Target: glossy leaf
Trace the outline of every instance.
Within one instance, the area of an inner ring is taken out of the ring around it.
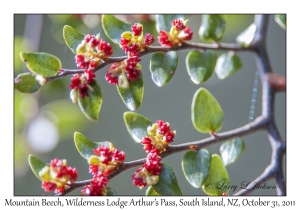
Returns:
[[[222,40],[222,39],[226,24],[225,17],[224,15],[214,14],[209,14],[211,15],[205,14],[207,15],[202,15],[202,22],[199,31],[200,38],[204,41],[209,42],[218,42]]]
[[[160,196],[154,189],[152,186],[149,186],[147,190],[145,195],[148,196]]]
[[[171,51],[166,53],[161,52],[157,52],[152,55],[150,62],[150,69],[152,77],[152,79],[155,83],[156,85],[160,87],[166,84],[170,81],[174,74],[176,70],[178,61],[178,57],[176,52],[175,51]]]
[[[236,39],[237,43],[238,43],[244,47],[245,48],[249,47],[252,42],[254,38],[255,32],[256,34],[257,26],[255,24],[251,24],[248,28],[239,35],[238,36]]]
[[[159,14],[161,15],[156,15],[155,18],[156,22],[156,26],[157,32],[161,32],[159,31],[162,30],[169,32],[172,26],[172,20],[173,20],[177,18],[184,20],[184,15],[176,14]]]
[[[143,116],[137,113],[133,112],[125,112],[124,115],[124,120],[127,130],[133,139],[139,144],[143,137],[148,135],[147,130],[148,126],[150,126],[154,123],[150,121],[150,120]]]
[[[93,142],[91,141],[86,137],[80,133],[79,132],[75,132],[74,135],[74,139],[75,145],[77,149],[81,156],[87,160],[88,160],[91,155],[95,155],[93,151],[95,149],[99,146],[101,146],[103,145],[107,147],[112,148],[113,146],[113,144],[107,141],[101,142]]]
[[[142,100],[144,91],[143,76],[142,72],[141,70],[139,79],[134,80],[133,82],[129,80],[128,79],[129,87],[130,88],[126,88],[120,87],[118,84],[117,89],[119,94],[122,100],[129,110],[133,111],[137,109],[142,104]]]
[[[195,50],[191,51],[190,51],[186,58],[186,64],[188,73],[191,79],[195,84],[199,84],[204,82],[208,80],[213,74],[217,59],[217,57],[216,53],[212,50],[207,50],[204,52],[202,52]]]
[[[107,196],[118,196],[115,190],[109,187],[106,187],[107,191]]]
[[[195,128],[200,132],[204,133],[215,132],[221,129],[224,121],[224,114],[222,109],[218,102],[214,97],[207,89],[203,88],[199,88],[194,95],[192,103],[192,122]]]
[[[241,69],[243,65],[241,60],[239,56],[232,51],[231,51],[226,54],[223,54],[218,58],[217,63],[215,69],[215,71],[219,79],[224,79],[231,75],[235,73],[240,69]]]
[[[245,145],[244,141],[240,138],[238,138],[231,140],[227,141],[221,145],[220,149],[220,153],[222,157],[224,165],[227,166],[237,161],[244,151],[246,146]]]
[[[36,75],[34,75],[30,73],[22,73],[17,76],[14,81],[14,88],[15,88],[21,92],[24,93],[33,93],[37,91],[38,91],[41,86],[35,79]]]
[[[27,63],[27,68],[34,73],[39,74],[45,77],[48,77],[55,76],[62,66],[61,61],[55,56],[47,53],[41,52],[31,53],[21,52],[20,55],[22,61]]]
[[[152,186],[155,191],[160,195],[164,196],[177,195],[182,195],[179,185],[178,185],[176,177],[174,172],[172,168],[166,164],[164,163],[162,163],[163,167],[162,166],[161,172],[159,176],[159,180],[156,184]]]
[[[275,16],[275,20],[280,27],[284,29],[286,29],[286,15],[284,14],[276,14]]]
[[[93,90],[89,89],[88,92],[88,96],[87,96],[83,98],[80,95],[78,98],[78,103],[80,107],[81,110],[88,119],[94,121],[98,121],[98,118],[102,103],[102,95],[100,87],[95,80],[94,82],[89,84],[92,89]]]
[[[194,151],[190,151],[186,152],[183,158],[182,163],[182,168],[185,176],[187,180],[192,186],[196,188],[200,188],[205,182],[208,176],[211,164],[211,154],[208,150],[204,149],[203,149],[196,152]]]
[[[117,44],[119,44],[119,41],[121,37],[121,34],[126,31],[131,31],[131,26],[134,24],[127,23],[120,20],[114,16],[113,15],[105,14],[103,15],[102,16],[102,26],[105,33],[110,40]]]
[[[84,35],[83,35],[70,26],[69,25],[65,25],[63,29],[63,36],[65,41],[67,45],[74,54],[78,54],[76,52],[77,46],[81,43],[84,38]]]
[[[44,168],[44,167],[48,165],[49,164],[47,164],[40,160],[36,157],[35,156],[30,154],[28,158],[28,161],[31,169],[36,176],[37,178],[41,180],[39,176],[39,171]]]
[[[230,181],[228,173],[226,169],[220,156],[216,154],[212,155],[211,165],[207,180],[206,181],[202,187],[203,191],[208,195],[221,195],[225,192],[226,193],[229,191]]]

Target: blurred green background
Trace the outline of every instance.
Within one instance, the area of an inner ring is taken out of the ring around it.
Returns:
[[[105,80],[105,73],[109,66],[96,73],[98,82],[102,87],[103,102],[98,123],[91,122],[84,117],[77,104],[73,104],[69,98],[69,90],[70,76],[49,83],[42,87],[36,94],[23,94],[14,90],[14,195],[47,195],[41,187],[41,183],[30,170],[27,159],[29,154],[33,154],[45,162],[55,158],[67,159],[68,165],[77,168],[79,176],[78,180],[90,179],[87,161],[80,156],[75,147],[73,137],[75,131],[80,132],[93,141],[111,141],[117,148],[126,152],[126,161],[144,158],[145,154],[141,146],[132,140],[125,127],[122,114],[128,110],[119,96],[115,86],[108,84]],[[221,81],[214,75],[205,84],[195,85],[189,78],[185,65],[185,58],[189,50],[177,52],[179,56],[177,70],[170,83],[163,87],[157,87],[151,79],[149,67],[150,55],[142,56],[142,61],[145,91],[142,105],[136,112],[141,114],[153,121],[161,119],[169,122],[172,129],[177,131],[173,144],[182,143],[202,139],[209,136],[195,131],[191,121],[191,104],[193,96],[197,89],[201,87],[207,88],[219,102],[225,114],[225,122],[221,132],[233,129],[248,123],[252,91],[255,75],[257,69],[254,54],[247,52],[238,53],[243,62],[243,68],[232,76]],[[101,37],[110,42],[103,31],[101,25],[101,15],[22,15],[14,15],[14,35],[15,59],[14,78],[20,73],[29,71],[19,57],[20,52],[45,52],[56,55],[62,62],[63,68],[75,69],[74,55],[64,43],[62,31],[64,25],[70,25],[83,34],[94,34],[101,33]],[[271,148],[265,131],[260,131],[244,137],[247,149],[238,161],[227,168],[231,180],[231,184],[239,187],[243,181],[251,181],[261,174],[270,161],[271,155]],[[279,27],[274,20],[274,15],[270,15],[267,46],[273,71],[286,77],[286,31]],[[115,189],[118,195],[144,195],[147,188],[141,189],[132,185],[131,176],[136,168],[126,171],[111,180],[107,186]],[[223,42],[235,42],[236,36],[248,27],[253,21],[254,15],[235,15],[227,15],[227,25],[224,36]],[[183,195],[205,195],[202,190],[194,188],[186,181],[181,168],[181,160],[184,153],[180,152],[162,160],[174,168]],[[276,121],[282,137],[286,138],[286,93],[278,93],[276,97]],[[118,18],[134,23],[141,22],[144,26],[144,32],[149,32],[156,37],[158,36],[155,28],[154,15],[117,15]],[[188,22],[194,33],[192,41],[201,42],[198,33],[201,22],[201,15],[186,15]],[[259,82],[256,105],[255,116],[261,114],[261,86]],[[276,195],[276,190],[256,190],[250,195]],[[114,56],[120,56],[125,55],[118,46],[113,44]],[[219,153],[220,142],[207,148],[213,153]],[[80,195],[80,189],[74,191],[69,195]],[[266,183],[274,187],[276,181],[272,180]],[[229,194],[236,193],[230,190]],[[158,45],[157,41],[152,45]]]

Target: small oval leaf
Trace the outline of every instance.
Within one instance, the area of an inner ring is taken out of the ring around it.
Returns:
[[[98,85],[96,81],[93,82],[89,84],[92,89],[89,89],[88,92],[88,96],[87,96],[83,98],[80,95],[78,98],[78,103],[80,107],[81,110],[88,119],[94,121],[98,121],[98,118],[102,103],[102,95],[100,86]]]
[[[107,141],[101,142],[93,142],[91,141],[86,137],[80,133],[79,132],[75,132],[74,135],[74,139],[75,145],[77,149],[81,156],[87,160],[88,160],[91,155],[95,155],[93,151],[95,149],[99,146],[101,146],[103,145],[112,149],[113,145],[112,143]]]
[[[192,103],[192,122],[194,126],[199,132],[206,133],[215,132],[221,129],[224,121],[224,114],[222,109],[218,102],[214,97],[207,89],[203,88],[199,88],[194,95]]]
[[[160,196],[154,189],[152,186],[149,186],[145,194],[147,196]]]
[[[47,53],[41,52],[31,53],[21,52],[20,55],[22,61],[27,63],[27,68],[34,73],[39,74],[45,77],[48,77],[55,76],[62,66],[61,61],[55,56]]]
[[[140,77],[132,82],[132,81],[129,80],[128,82],[129,84],[129,88],[124,88],[118,85],[117,88],[119,94],[122,100],[129,110],[133,111],[137,109],[142,104],[142,100],[144,91],[143,77],[142,70],[140,73]]]
[[[184,15],[178,14],[160,14],[155,16],[156,24],[156,28],[157,32],[160,32],[160,30],[169,31],[171,31],[170,30],[172,26],[172,20],[173,20],[177,18],[183,20],[184,20]]]
[[[14,87],[18,90],[23,93],[33,93],[37,91],[38,91],[41,86],[35,79],[36,75],[34,75],[30,73],[22,73],[17,76],[14,81]]]
[[[215,69],[215,71],[219,79],[224,79],[231,75],[235,73],[240,69],[242,68],[242,62],[239,56],[232,51],[231,51],[226,54],[222,54],[218,59],[217,62]]]
[[[148,126],[150,126],[154,123],[147,118],[137,113],[133,112],[125,112],[124,115],[124,120],[127,130],[133,139],[138,143],[140,143],[143,137],[148,135],[147,130]]]
[[[221,145],[220,149],[220,153],[222,157],[225,167],[237,161],[244,151],[246,146],[245,145],[244,141],[240,138],[238,138],[231,140],[227,141]]]
[[[202,149],[196,152],[194,151],[189,151],[185,153],[185,154],[182,161],[182,168],[185,176],[187,180],[192,186],[196,188],[200,188],[205,182],[208,176],[211,164],[211,154],[208,150],[204,149]]]
[[[204,41],[209,42],[218,42],[222,40],[222,39],[226,24],[225,17],[224,15],[214,14],[207,15],[209,14],[205,15],[202,15],[202,22],[199,31],[200,38]]]
[[[199,84],[204,82],[208,80],[213,74],[217,59],[217,57],[216,53],[212,50],[207,50],[203,53],[199,51],[195,50],[191,51],[190,51],[186,58],[186,64],[188,73],[191,79],[195,84]]]
[[[284,14],[276,14],[275,16],[275,20],[279,26],[285,30],[286,28],[286,15]]]
[[[159,176],[159,180],[156,184],[152,186],[155,191],[160,195],[164,196],[177,195],[182,195],[182,193],[178,184],[177,181],[175,174],[172,168],[166,164],[164,163],[161,164],[163,165],[161,171],[161,172]]]
[[[63,29],[63,37],[65,41],[65,42],[70,49],[74,54],[78,54],[76,52],[77,46],[81,43],[84,38],[84,35],[80,34],[80,33],[70,26],[69,25],[65,25]]]
[[[251,24],[248,28],[239,35],[238,36],[236,39],[237,43],[238,43],[245,48],[249,47],[252,42],[254,38],[254,36],[256,32],[257,28],[256,24]]]
[[[39,171],[44,168],[44,167],[48,165],[49,164],[47,164],[40,160],[36,157],[35,156],[30,154],[28,158],[28,161],[31,169],[36,176],[37,178],[41,180],[39,176]]]
[[[226,193],[229,191],[230,181],[228,173],[226,169],[220,156],[216,154],[212,155],[211,165],[207,180],[206,181],[202,187],[203,191],[208,195],[216,195],[218,196],[225,192]]]
[[[176,71],[178,60],[177,52],[173,51],[172,51],[165,53],[161,52],[157,52],[152,55],[150,62],[150,69],[152,77],[152,79],[155,83],[156,85],[160,87],[168,83],[171,79]]]
[[[121,34],[126,31],[131,31],[131,28],[132,24],[124,22],[118,19],[112,15],[107,14],[103,14],[105,15],[102,15],[102,26],[105,33],[110,40],[117,44],[119,44],[119,41],[121,37]]]
[[[109,187],[106,187],[107,192],[107,196],[118,196],[115,190]]]

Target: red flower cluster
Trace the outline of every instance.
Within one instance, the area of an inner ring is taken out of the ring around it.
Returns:
[[[138,56],[132,56],[122,62],[112,64],[112,65],[108,70],[105,77],[107,82],[111,84],[120,85],[119,79],[120,75],[122,79],[127,81],[127,77],[130,81],[133,81],[139,78],[140,76],[141,66],[138,62],[142,61],[141,60]],[[126,75],[126,77],[122,77],[122,73],[124,75]]]
[[[101,173],[105,175],[106,176],[108,175],[123,163],[125,159],[125,152],[119,150],[115,148],[111,148],[104,146],[98,146],[98,148],[93,150],[95,155],[91,156],[88,161],[90,166],[89,169],[89,173],[91,173],[94,177],[98,174]]]
[[[107,178],[108,175],[121,165],[122,165],[125,159],[125,152],[119,150],[115,148],[111,145],[107,147],[108,146],[101,145],[103,146],[99,146],[95,149],[93,151],[95,155],[90,156],[88,160],[89,166],[89,171],[93,176],[94,177],[90,184],[90,185],[85,186],[82,191],[81,190],[82,195],[88,195],[93,196],[93,195],[97,196],[106,195],[106,186],[109,180]]]
[[[163,46],[179,46],[186,40],[191,40],[192,38],[193,33],[189,27],[186,27],[186,22],[188,21],[183,21],[177,18],[172,21],[172,26],[169,33],[163,30],[159,31],[160,35],[158,38],[158,42]]]
[[[72,101],[74,102],[78,101],[77,100],[78,91],[81,97],[82,98],[86,98],[84,97],[88,96],[88,90],[91,89],[93,89],[88,85],[94,82],[96,76],[92,69],[86,69],[83,74],[75,74],[71,79],[71,83],[69,87],[72,90],[70,94],[71,96]]]
[[[42,187],[46,192],[50,192],[55,191],[55,193],[63,193],[64,191],[68,186],[76,181],[78,176],[76,168],[72,168],[67,166],[66,160],[60,160],[57,158],[50,162],[50,166],[45,166],[39,173],[39,177],[41,178],[42,182]]]
[[[72,101],[76,103],[79,94],[82,99],[88,96],[88,91],[93,89],[88,85],[93,82],[96,76],[93,71],[95,67],[99,65],[101,60],[105,60],[113,54],[112,46],[108,43],[101,39],[100,40],[100,35],[95,36],[89,34],[84,37],[83,41],[79,44],[76,50],[75,60],[77,67],[85,69],[83,74],[75,74],[71,79],[70,90],[71,88],[70,96]]]
[[[135,171],[135,172],[132,176],[133,183],[135,186],[139,186],[141,188],[146,186],[147,184],[150,185],[156,184],[159,178],[160,170],[161,172],[162,164],[159,162],[161,161],[161,157],[158,155],[158,151],[157,150],[153,150],[147,154],[147,160],[144,164],[143,167],[141,167]]]
[[[144,145],[144,151],[148,153],[149,152],[154,149],[158,150],[160,152],[164,152],[170,142],[172,144],[175,134],[171,129],[169,123],[166,123],[162,120],[157,120],[155,124],[148,128],[148,132],[149,136],[145,136],[140,143]]]
[[[147,159],[143,166],[135,171],[135,172],[132,176],[133,184],[140,187],[140,188],[144,187],[148,184],[149,185],[153,185],[158,182],[159,176],[162,166],[160,162],[162,158],[158,155],[167,149],[168,144],[172,142],[175,135],[174,131],[171,130],[169,123],[166,123],[162,120],[157,120],[156,122],[147,128],[148,136],[146,136],[142,139],[141,144],[144,145],[144,151],[148,154],[146,159]]]
[[[108,181],[107,177],[102,174],[97,174],[92,180],[90,183],[90,185],[86,185],[81,191],[81,195],[88,196],[103,196],[107,195],[106,190],[106,186],[109,180]]]
[[[120,41],[120,47],[126,52],[124,53],[128,54],[130,58],[130,56],[139,56],[140,52],[144,50],[145,48],[153,43],[155,39],[154,38],[152,34],[146,33],[145,38],[143,32],[143,28],[142,24],[136,23],[133,26],[132,24],[131,31],[133,32],[128,31],[124,32],[121,36]]]

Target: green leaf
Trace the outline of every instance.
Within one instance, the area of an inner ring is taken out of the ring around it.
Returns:
[[[118,19],[112,15],[107,14],[103,14],[105,15],[102,15],[102,26],[105,33],[110,40],[117,44],[119,44],[119,41],[121,37],[121,34],[126,31],[131,31],[131,26],[134,24],[127,23],[122,21]]]
[[[38,91],[41,86],[35,79],[36,75],[34,75],[30,73],[22,73],[17,76],[14,81],[14,88],[15,88],[21,92],[24,93],[33,93],[37,91]]]
[[[107,191],[107,196],[118,196],[115,190],[109,187],[106,187]]]
[[[286,15],[284,14],[276,14],[275,16],[275,20],[279,26],[285,30],[286,28]]]
[[[255,32],[256,34],[257,26],[255,24],[251,24],[248,28],[239,35],[238,36],[236,39],[237,43],[238,43],[245,48],[249,47],[252,42],[254,38]]]
[[[92,89],[93,90],[89,89],[88,92],[88,96],[87,96],[83,98],[80,95],[78,98],[78,103],[80,107],[81,110],[88,119],[94,121],[98,121],[98,118],[102,103],[102,95],[100,86],[98,85],[96,81],[93,81],[95,82],[89,84]]]
[[[137,109],[142,104],[142,100],[144,91],[143,77],[142,70],[140,73],[140,77],[132,82],[132,81],[129,80],[128,82],[129,84],[129,88],[124,88],[118,85],[117,88],[119,94],[122,100],[129,110],[133,111]]]
[[[216,53],[212,50],[207,50],[203,53],[199,51],[195,50],[191,51],[190,51],[186,58],[186,64],[188,73],[191,78],[191,79],[195,84],[199,84],[204,82],[208,80],[213,74],[217,59],[217,57]]]
[[[202,15],[202,23],[200,28],[199,31],[200,38],[204,41],[209,42],[218,42],[222,40],[222,39],[226,24],[225,17],[224,15],[214,14],[210,14],[212,15]]]
[[[65,41],[67,45],[74,54],[78,54],[76,52],[77,46],[81,43],[84,38],[84,35],[80,34],[80,33],[70,26],[69,25],[65,25],[63,29],[63,36]]]
[[[39,171],[44,168],[44,167],[48,165],[49,164],[47,164],[40,160],[36,157],[35,156],[30,154],[28,157],[28,161],[31,169],[36,176],[37,178],[41,180],[39,176]]]
[[[195,93],[193,98],[192,105],[192,122],[195,128],[200,132],[204,133],[215,132],[221,129],[224,121],[224,114],[222,109],[218,102],[214,97],[207,89],[203,88],[199,88]]]
[[[244,151],[246,146],[245,145],[244,141],[240,138],[238,138],[231,140],[227,141],[221,145],[220,149],[220,153],[222,157],[224,165],[227,166],[237,161]]]
[[[45,77],[48,77],[55,76],[62,66],[61,61],[55,56],[47,53],[41,52],[31,53],[21,52],[20,55],[22,61],[27,63],[27,68],[34,73],[39,74]]]
[[[166,53],[161,52],[157,52],[152,55],[150,62],[150,69],[152,77],[152,79],[155,83],[156,85],[160,87],[166,84],[170,81],[174,74],[176,70],[178,61],[178,57],[176,52],[175,51],[171,51]]]
[[[175,174],[172,168],[166,164],[164,163],[161,164],[163,165],[161,171],[161,172],[159,176],[159,180],[156,184],[152,186],[155,191],[160,195],[164,196],[175,195],[182,195],[182,193],[178,184],[177,181]]]
[[[113,145],[112,143],[107,141],[101,142],[93,142],[91,141],[86,137],[80,133],[79,132],[75,132],[74,135],[74,139],[75,145],[77,149],[81,156],[87,160],[88,160],[91,155],[95,155],[93,151],[95,149],[99,147],[97,146],[101,146],[103,145],[112,149]]]
[[[137,113],[133,112],[125,112],[124,115],[124,120],[127,130],[132,138],[138,143],[140,143],[143,137],[148,135],[147,130],[148,126],[150,126],[154,123],[147,118]]]
[[[231,75],[235,73],[240,69],[241,69],[243,65],[241,60],[237,54],[236,54],[232,51],[231,51],[226,54],[222,54],[218,59],[217,62],[215,69],[215,71],[219,79],[224,79]]]
[[[154,189],[152,186],[149,186],[147,190],[145,195],[148,196],[160,196]]]
[[[157,32],[160,32],[160,30],[169,31],[171,31],[170,30],[172,26],[172,20],[176,19],[174,18],[180,18],[178,19],[184,20],[184,15],[178,14],[164,14],[166,15],[161,14],[160,15],[156,15],[155,18],[156,22],[156,26]]]
[[[211,154],[208,150],[204,149],[203,149],[196,152],[194,151],[190,151],[186,152],[183,158],[182,163],[182,168],[185,176],[187,180],[192,186],[196,188],[200,188],[205,182],[208,176],[211,164]]]
[[[230,181],[228,173],[226,169],[220,156],[216,154],[213,154],[212,157],[211,163],[211,167],[209,172],[208,177],[205,183],[202,187],[203,191],[208,195],[221,195],[225,192],[226,193],[229,191]]]

